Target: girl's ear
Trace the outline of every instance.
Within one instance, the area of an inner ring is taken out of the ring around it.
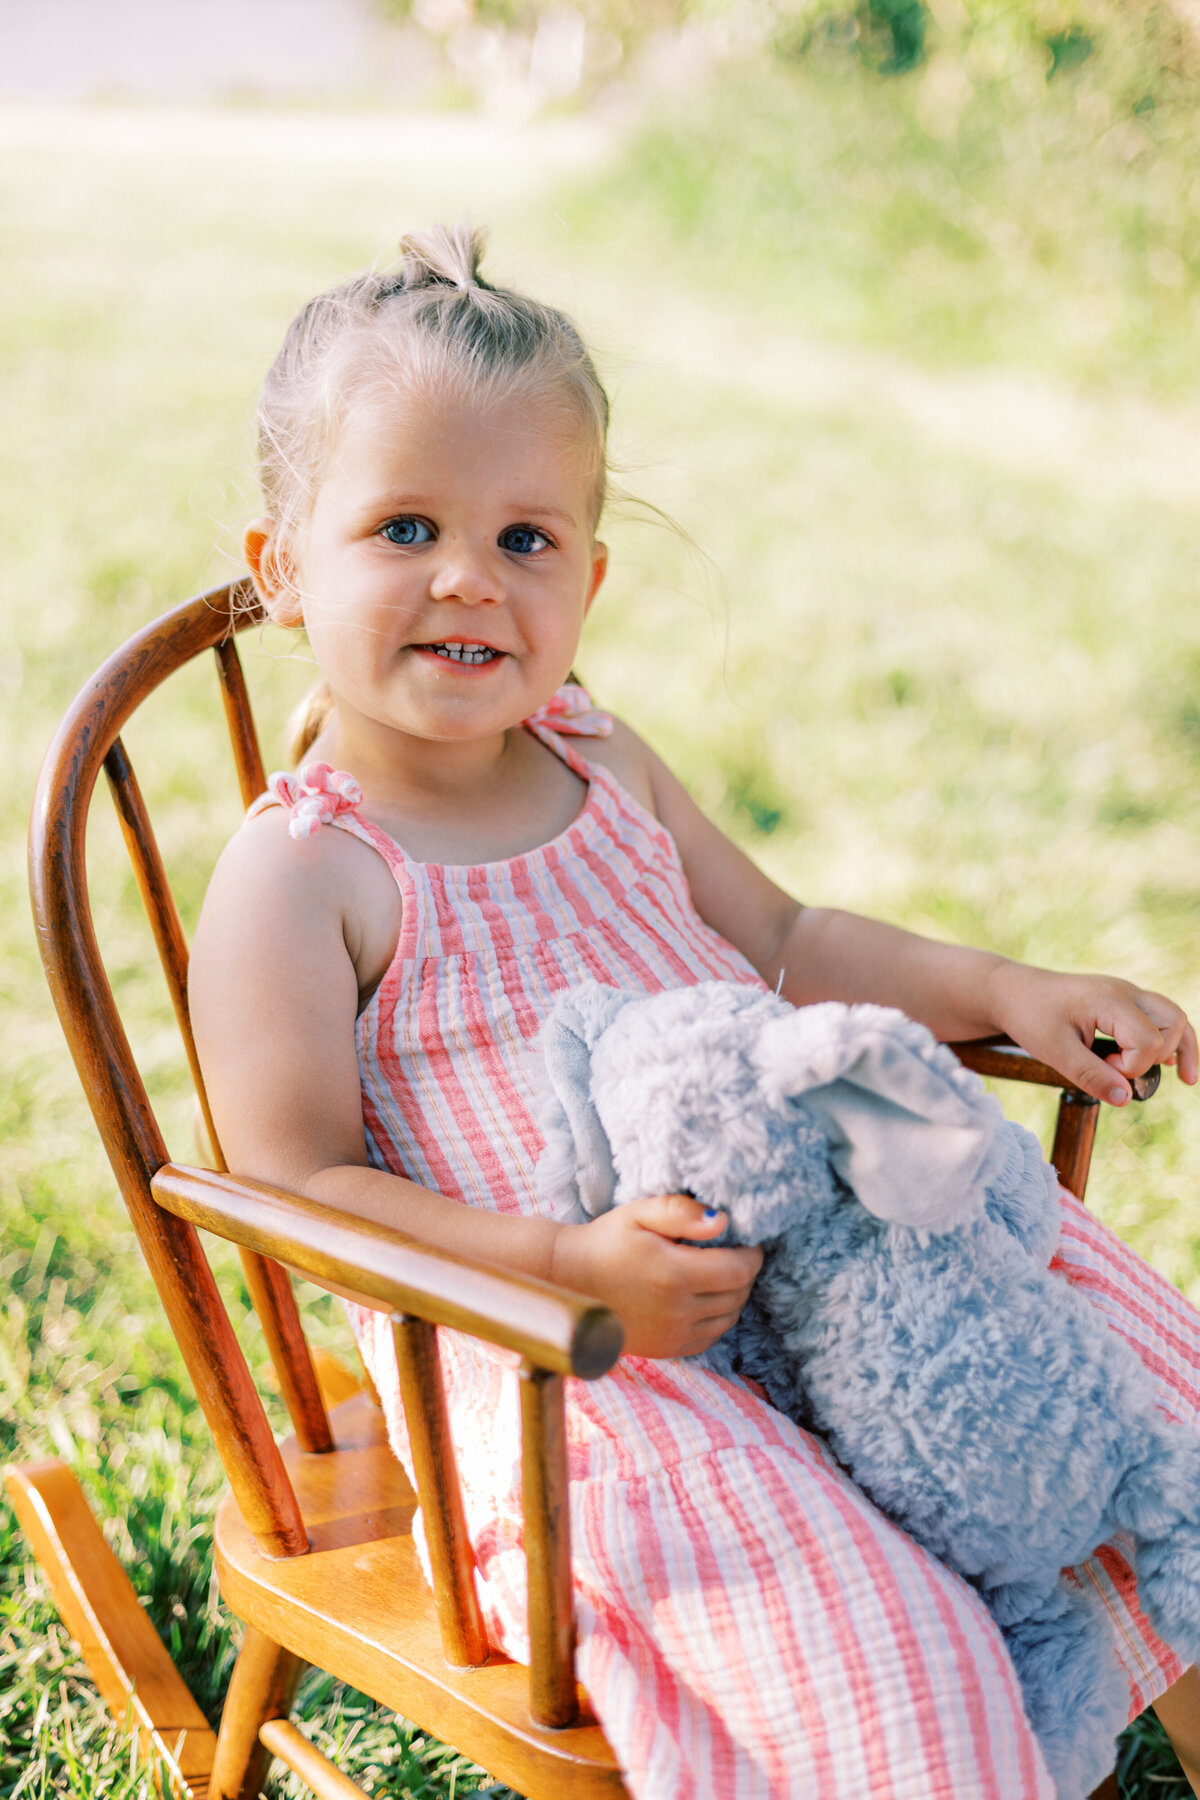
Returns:
[[[303,614],[295,579],[294,560],[277,522],[269,517],[260,517],[252,521],[245,532],[243,548],[256,590],[271,621],[282,626],[300,626],[303,622]]]
[[[596,540],[593,546],[593,560],[589,587],[585,602],[585,613],[590,607],[604,579],[608,564],[608,546]]]

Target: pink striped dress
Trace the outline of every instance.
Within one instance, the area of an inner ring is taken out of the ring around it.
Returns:
[[[572,1543],[581,1677],[637,1800],[969,1800],[1054,1800],[1001,1639],[974,1592],[885,1520],[837,1467],[826,1449],[747,1388],[689,1363],[625,1357],[604,1380],[567,1383]],[[607,722],[578,691],[565,690],[528,727],[588,784],[582,811],[555,841],[507,861],[463,868],[418,863],[356,811],[357,785],[322,765],[271,782],[300,836],[324,821],[351,831],[383,856],[402,894],[403,922],[396,955],[356,1026],[367,1144],[371,1162],[474,1206],[515,1214],[539,1211],[533,1175],[541,1143],[530,1113],[529,1046],[558,991],[584,978],[653,991],[713,978],[758,984],[751,965],[697,916],[672,837],[603,767],[586,762],[559,734],[603,735]],[[517,1659],[526,1658],[516,1367],[509,1357],[443,1331],[444,1367],[481,1599],[492,1642]],[[1200,1420],[1200,1316],[1069,1196],[1057,1265],[1154,1370],[1164,1410]],[[1129,1566],[1115,1544],[1073,1573],[1103,1596],[1136,1715],[1183,1671],[1140,1614]],[[395,1452],[409,1460],[388,1321],[362,1312],[355,1328],[383,1400]]]

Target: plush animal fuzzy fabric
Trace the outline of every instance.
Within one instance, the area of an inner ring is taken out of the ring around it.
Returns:
[[[579,1221],[637,1197],[683,1190],[730,1215],[726,1242],[766,1245],[764,1265],[740,1322],[708,1358],[760,1380],[780,1410],[823,1435],[854,1479],[895,1522],[978,1588],[1004,1635],[1061,1800],[1087,1796],[1114,1764],[1113,1740],[1128,1714],[1128,1688],[1094,1599],[1060,1573],[1118,1532],[1136,1560],[1141,1601],[1155,1628],[1187,1662],[1200,1659],[1200,1440],[1160,1416],[1143,1364],[1074,1291],[1046,1270],[1058,1235],[1057,1185],[1033,1136],[1004,1118],[977,1078],[923,1028],[890,1009],[829,1003],[802,1009],[755,989],[713,982],[649,997],[586,984],[562,996],[544,1029],[541,1189],[561,1219]]]

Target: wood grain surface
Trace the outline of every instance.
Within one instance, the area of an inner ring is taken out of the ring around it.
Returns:
[[[543,1281],[425,1245],[403,1233],[272,1186],[215,1172],[170,1164],[162,1167],[153,1176],[152,1193],[163,1208],[217,1235],[278,1260],[308,1276],[360,1294],[385,1309],[468,1332],[554,1372],[592,1379],[607,1372],[617,1360],[622,1340],[620,1323],[608,1308]]]
[[[402,1400],[418,1494],[424,1518],[443,1652],[447,1662],[456,1667],[476,1667],[487,1661],[488,1644],[474,1583],[474,1559],[467,1532],[438,1352],[435,1327],[424,1319],[397,1315],[392,1322]]]
[[[411,1533],[417,1498],[387,1443],[383,1417],[364,1392],[334,1410],[330,1418],[339,1448],[332,1456],[305,1457],[293,1442],[283,1448],[313,1541],[310,1555],[284,1562],[263,1559],[231,1499],[221,1505],[216,1524],[216,1561],[222,1596],[235,1614],[304,1659],[325,1667],[468,1755],[530,1800],[612,1800],[625,1794],[615,1759],[580,1690],[578,1722],[562,1731],[540,1727],[529,1714],[528,1671],[493,1651],[480,1668],[452,1669],[442,1654],[436,1604],[421,1572]]]
[[[259,1736],[265,1721],[288,1714],[306,1663],[249,1624],[244,1632],[224,1706],[211,1777],[210,1800],[257,1800],[267,1776],[271,1753]]]
[[[115,1719],[132,1721],[143,1754],[158,1754],[197,1800],[206,1794],[217,1740],[161,1641],[118,1559],[109,1547],[73,1473],[59,1460],[14,1467],[6,1472],[6,1486],[16,1514],[50,1586],[64,1624],[78,1645],[91,1677]]]
[[[575,1636],[570,1561],[568,1482],[563,1377],[526,1364],[521,1369],[522,1499],[527,1567],[530,1656],[530,1705],[532,1716],[541,1724],[558,1728],[574,1723],[578,1704],[574,1668]]]

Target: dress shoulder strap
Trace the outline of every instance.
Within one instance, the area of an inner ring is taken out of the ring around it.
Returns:
[[[612,734],[614,720],[611,714],[594,706],[590,696],[578,683],[570,682],[560,687],[552,698],[523,722],[526,728],[557,755],[583,780],[590,781],[594,774],[593,766],[563,739],[571,737],[606,738]]]

